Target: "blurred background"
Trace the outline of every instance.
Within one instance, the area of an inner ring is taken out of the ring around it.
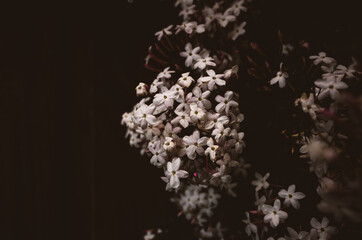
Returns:
[[[134,89],[140,80],[147,83],[154,79],[154,74],[143,68],[143,62],[148,46],[154,42],[154,33],[172,23],[178,23],[177,11],[173,6],[173,1],[136,0],[131,4],[124,0],[113,1],[87,2],[36,2],[1,4],[0,11],[0,215],[0,238],[5,240],[80,239],[141,239],[144,230],[150,227],[180,224],[185,228],[175,230],[179,239],[187,239],[190,233],[188,225],[175,218],[177,211],[169,200],[169,194],[164,191],[164,184],[159,178],[161,171],[149,164],[148,159],[139,155],[139,150],[131,148],[124,137],[125,131],[119,124],[123,112],[130,111],[137,100]],[[356,20],[359,13],[356,1],[314,1],[310,0],[296,1],[277,0],[265,2],[265,18],[269,25],[264,28],[276,33],[278,26],[339,50],[347,55],[361,56],[360,22]],[[273,154],[278,148],[281,141],[273,141],[279,132],[263,128],[255,123],[249,123],[252,132],[247,140],[252,147],[246,153],[246,160],[250,162],[254,159],[261,166],[272,167],[277,155]],[[260,152],[260,146],[267,146]]]

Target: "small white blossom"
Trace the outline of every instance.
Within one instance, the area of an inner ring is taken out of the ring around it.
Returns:
[[[187,43],[185,47],[185,52],[180,52],[180,56],[186,58],[185,62],[185,66],[188,67],[190,67],[193,62],[194,61],[200,58],[200,55],[196,54],[200,51],[200,47],[195,47],[193,50],[191,43]]]
[[[180,184],[180,182],[179,178],[187,178],[188,176],[188,172],[179,169],[181,164],[181,162],[180,158],[174,158],[172,161],[167,163],[167,169],[165,172],[166,177],[170,178],[170,186],[173,188],[178,188]]]
[[[325,52],[321,52],[317,55],[319,56],[310,56],[309,58],[315,61],[312,62],[316,65],[321,64],[319,63],[324,63],[328,65],[333,63],[335,60],[333,58],[329,57],[328,58]]]
[[[160,41],[164,35],[164,34],[167,35],[172,35],[172,32],[170,30],[172,29],[173,25],[169,25],[169,26],[155,33],[156,38],[157,36],[158,41]]]
[[[273,85],[276,83],[278,83],[280,88],[284,88],[286,85],[286,80],[289,76],[288,73],[282,71],[282,62],[280,65],[280,71],[278,71],[276,77],[274,77],[274,78],[270,80],[270,84]]]
[[[191,103],[190,106],[190,114],[191,120],[194,122],[198,122],[196,121],[204,119],[205,115],[205,113],[203,109],[199,107],[196,103]]]
[[[295,209],[299,209],[300,205],[299,201],[297,200],[303,199],[305,196],[306,195],[301,192],[295,192],[295,185],[290,185],[287,191],[283,189],[279,191],[278,196],[285,199],[284,201],[284,205],[288,206],[291,204]]]
[[[280,210],[281,203],[279,199],[276,199],[273,206],[268,205],[264,204],[262,207],[262,210],[265,215],[264,218],[264,222],[268,223],[269,221],[271,225],[273,227],[279,226],[280,220],[282,220],[287,219],[288,215],[285,211]]]
[[[174,150],[176,146],[176,144],[173,138],[171,137],[167,137],[166,136],[165,141],[163,145],[163,147],[166,151],[170,152]]]
[[[246,30],[245,31],[246,22],[244,21],[238,25],[235,25],[235,26],[232,32],[230,32],[229,37],[233,40],[235,41],[238,37],[244,34],[245,34]]]
[[[232,16],[227,10],[224,14],[219,13],[215,15],[216,19],[217,19],[219,24],[223,27],[225,27],[229,24],[228,23],[232,22],[236,20],[236,18],[233,14]]]
[[[171,78],[171,73],[175,73],[176,72],[172,70],[168,70],[171,68],[169,67],[166,68],[161,72],[158,74],[157,78],[162,79],[160,78],[164,78],[168,79]]]
[[[201,137],[200,139],[200,132],[197,130],[195,130],[193,134],[190,136],[184,136],[183,139],[184,144],[186,144],[186,153],[188,157],[188,158],[192,159],[192,160],[196,158],[196,153],[200,155],[202,155],[204,154],[204,150],[203,145],[204,147],[207,143],[207,137]]]
[[[194,79],[190,76],[189,77],[189,72],[185,73],[184,74],[183,72],[182,77],[179,78],[177,83],[181,86],[184,87],[189,88],[192,83],[193,81],[194,83]]]
[[[209,138],[208,142],[207,140],[207,144],[208,148],[205,151],[205,155],[208,156],[210,156],[210,160],[215,161],[216,159],[216,157],[219,147],[218,145],[214,145],[214,142],[212,138]]]
[[[194,69],[198,68],[202,70],[206,68],[208,66],[216,66],[216,65],[213,61],[215,60],[211,57],[208,56],[203,58],[197,59],[197,60],[193,67]]]
[[[251,222],[250,217],[250,216],[249,212],[244,213],[246,214],[246,220],[241,220],[246,224],[245,231],[246,232],[248,236],[250,236],[252,232],[257,233],[257,226]]]
[[[228,114],[230,110],[230,108],[235,107],[236,107],[239,105],[236,101],[232,100],[234,93],[231,91],[227,91],[224,96],[225,97],[219,96],[221,95],[216,96],[215,100],[220,103],[215,107],[216,112],[220,113],[224,111]]]
[[[221,78],[225,75],[223,74],[216,74],[214,70],[208,70],[206,71],[208,75],[208,76],[199,78],[201,79],[198,80],[203,83],[207,83],[210,91],[214,90],[215,84],[219,86],[224,86],[226,83],[226,81],[222,79]]]
[[[256,171],[255,176],[256,180],[251,181],[252,185],[256,186],[256,187],[255,191],[259,191],[262,187],[263,188],[265,189],[269,187],[269,183],[266,181],[267,179],[270,175],[268,172],[264,177],[258,173]]]
[[[345,83],[341,81],[336,81],[333,79],[329,79],[331,80],[317,80],[315,83],[315,85],[321,89],[321,90],[318,96],[318,99],[323,99],[330,95],[330,96],[333,100],[337,100],[340,96],[339,90],[342,90],[348,88],[348,85]]]
[[[320,224],[317,220],[316,218],[312,218],[311,221],[311,225],[317,232],[319,237],[324,240],[329,239],[330,236],[335,234],[338,232],[336,228],[332,226],[327,226],[329,225],[329,221],[328,218],[324,217],[323,218]]]

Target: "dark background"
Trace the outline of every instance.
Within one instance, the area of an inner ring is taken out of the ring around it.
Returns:
[[[170,1],[138,0],[132,5],[123,0],[108,2],[76,2],[69,4],[64,2],[50,3],[39,2],[17,3],[0,7],[0,175],[0,238],[5,240],[80,239],[140,239],[143,229],[172,222],[177,211],[168,199],[168,194],[163,191],[164,183],[159,179],[160,171],[149,164],[148,159],[140,157],[138,150],[132,149],[124,138],[125,130],[118,126],[122,113],[130,110],[137,100],[134,89],[139,81],[150,82],[154,75],[142,67],[148,46],[154,41],[154,32],[177,21],[177,12]],[[279,26],[338,49],[349,55],[361,56],[358,15],[360,11],[355,2],[349,1],[334,3],[330,1],[278,1],[265,2],[265,17],[271,25],[267,28],[273,32]],[[270,145],[277,133],[272,131],[266,132],[256,124],[249,144],[266,145],[265,151],[251,147],[248,154],[261,163],[269,159],[268,165],[273,165],[273,150],[278,143]]]

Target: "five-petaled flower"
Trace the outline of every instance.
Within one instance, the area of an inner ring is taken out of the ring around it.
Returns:
[[[283,189],[279,191],[278,196],[285,199],[284,201],[284,205],[288,206],[292,205],[295,209],[299,209],[300,205],[300,204],[298,200],[303,199],[305,196],[306,195],[301,192],[295,192],[296,185],[290,185],[287,191]]]

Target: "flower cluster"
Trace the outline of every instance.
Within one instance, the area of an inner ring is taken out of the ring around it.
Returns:
[[[228,1],[204,1],[182,0],[177,0],[174,6],[180,6],[181,8],[179,15],[183,17],[183,23],[176,26],[177,32],[183,31],[187,33],[187,34],[200,33],[207,31],[208,34],[212,36],[216,34],[216,32],[225,29],[227,32],[226,36],[234,41],[245,33],[246,19],[245,14],[247,10],[248,1],[244,0]]]
[[[244,167],[239,163],[243,161],[240,157],[244,147],[244,133],[240,131],[240,125],[244,117],[239,110],[237,100],[238,96],[234,92],[225,90],[225,86],[229,78],[235,76],[232,68],[221,73],[216,73],[211,67],[216,66],[215,60],[211,57],[202,58],[198,53],[201,47],[192,48],[191,43],[186,43],[184,52],[180,52],[180,56],[186,59],[184,65],[191,71],[178,74],[168,67],[159,73],[149,88],[145,83],[141,83],[135,88],[138,96],[144,97],[134,108],[132,112],[124,114],[121,123],[127,126],[127,134],[130,138],[130,145],[142,148],[141,153],[145,153],[151,157],[150,162],[157,167],[164,169],[165,177],[161,178],[167,183],[166,190],[176,189],[180,187],[180,179],[187,178],[191,173],[195,178],[195,183],[211,184],[226,189],[232,193],[232,172]],[[209,55],[208,50],[202,49],[203,54]]]
[[[219,199],[221,196],[216,192],[214,188],[199,187],[194,185],[188,185],[182,193],[178,194],[179,195],[175,197],[171,200],[180,208],[182,214],[184,215],[186,219],[190,220],[191,222],[200,226],[205,226],[205,223],[207,223],[209,218],[213,216],[214,212],[213,211],[218,205]]]
[[[253,180],[251,184],[255,186],[255,194],[256,198],[255,205],[257,209],[245,213],[246,219],[242,221],[245,225],[245,232],[249,240],[250,239],[266,239],[270,240],[275,239],[275,235],[280,235],[279,231],[277,231],[281,224],[284,224],[289,215],[286,210],[290,207],[296,209],[300,209],[300,200],[306,197],[302,192],[296,192],[296,185],[290,185],[287,190],[283,189],[278,191],[278,197],[273,195],[273,191],[270,186],[272,185],[267,180],[271,174],[268,173],[263,176],[256,172],[255,176],[256,180]],[[285,233],[283,237],[276,238],[279,240],[288,239],[294,240],[299,239],[329,239],[329,237],[337,232],[336,227],[328,226],[329,222],[325,216],[320,224],[315,218],[310,219],[312,228],[307,232],[305,231],[298,232],[290,227],[286,227],[288,235]],[[264,194],[259,193],[260,189],[264,189]]]
[[[310,57],[316,67],[320,67],[321,71],[320,79],[316,79],[308,97],[307,93],[303,93],[301,97],[296,100],[296,104],[308,115],[313,122],[312,128],[299,135],[301,146],[299,150],[302,158],[309,158],[310,170],[314,172],[320,180],[320,185],[318,188],[318,193],[322,198],[322,202],[318,205],[319,209],[325,212],[333,213],[337,220],[342,220],[344,217],[354,221],[360,221],[361,217],[359,207],[357,203],[362,199],[361,196],[351,196],[351,192],[359,192],[362,187],[358,178],[353,174],[346,174],[351,167],[349,164],[341,164],[342,162],[346,163],[354,161],[347,149],[350,144],[350,138],[349,134],[344,132],[338,127],[338,123],[343,119],[348,119],[350,114],[344,110],[348,103],[343,102],[343,94],[347,94],[348,84],[353,84],[356,77],[356,62],[352,62],[348,67],[337,63],[335,59],[327,56],[325,52],[320,52],[318,55]],[[337,175],[342,172],[344,179],[330,176]],[[361,169],[356,164],[356,170]],[[339,166],[337,172],[335,166]]]

